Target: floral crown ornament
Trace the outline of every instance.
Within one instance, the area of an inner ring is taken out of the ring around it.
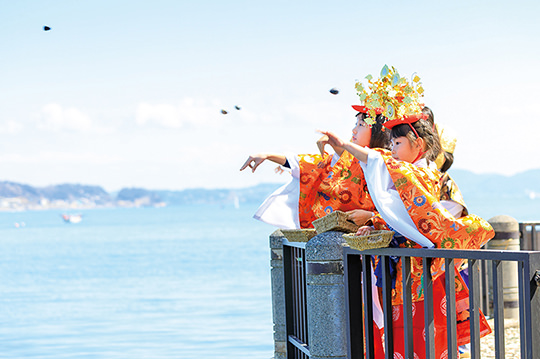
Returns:
[[[387,120],[385,127],[390,128],[401,123],[411,123],[428,116],[422,115],[422,109],[424,106],[418,99],[423,96],[424,91],[418,75],[413,74],[410,83],[405,77],[401,77],[396,69],[385,65],[381,70],[379,79],[374,80],[372,75],[366,75],[368,85],[366,89],[362,83],[358,81],[355,85],[356,90],[362,104],[364,106],[369,117],[364,120],[369,126],[373,125],[377,114],[382,114]]]

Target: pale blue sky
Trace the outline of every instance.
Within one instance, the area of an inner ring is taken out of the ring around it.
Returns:
[[[0,179],[40,186],[67,182],[100,185],[111,191],[130,186],[163,189],[242,187],[262,182],[286,181],[286,177],[273,174],[274,165],[263,165],[256,174],[237,171],[250,153],[265,152],[315,153],[316,129],[330,129],[348,138],[355,119],[350,105],[358,103],[353,83],[368,74],[377,75],[384,64],[394,66],[406,77],[417,71],[426,89],[425,103],[434,109],[436,120],[458,134],[455,167],[480,172],[513,173],[540,167],[537,144],[540,130],[539,90],[540,26],[537,17],[540,6],[536,1],[496,2],[389,1],[385,2],[333,1],[92,1],[4,1],[0,8],[0,139]],[[336,97],[327,91],[334,86],[342,91]],[[42,26],[49,25],[53,30],[44,33]],[[222,108],[229,110],[228,116],[220,113]]]

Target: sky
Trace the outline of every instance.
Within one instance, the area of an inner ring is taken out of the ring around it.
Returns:
[[[353,84],[369,74],[377,76],[384,65],[394,66],[402,76],[420,75],[425,92],[424,102],[434,111],[436,121],[457,135],[454,167],[480,173],[514,174],[539,167],[540,100],[540,22],[537,18],[540,8],[538,1],[303,1],[268,1],[156,0],[28,1],[2,1],[0,9],[0,180],[39,186],[67,183],[98,185],[111,192],[128,187],[175,190],[191,188],[241,188],[265,182],[286,182],[288,174],[274,174],[275,164],[263,163],[255,173],[238,170],[251,153],[317,153],[318,129],[330,130],[349,139],[356,115],[350,106],[359,103]],[[339,88],[339,95],[331,95],[330,88]]]

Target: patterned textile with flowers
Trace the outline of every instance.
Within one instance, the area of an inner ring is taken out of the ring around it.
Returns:
[[[440,200],[451,200],[463,206],[462,216],[466,216],[468,213],[468,211],[462,195],[457,185],[454,181],[449,175],[448,173],[444,173],[440,180],[442,184],[440,194]]]
[[[459,249],[478,249],[494,236],[494,231],[488,222],[478,216],[470,214],[456,220],[439,202],[440,177],[438,173],[426,168],[420,168],[410,163],[393,159],[389,151],[377,149],[381,154],[385,162],[387,169],[409,215],[417,227],[418,231],[434,243],[436,248]],[[456,268],[461,264],[457,260],[454,269],[456,276],[456,304],[458,311],[458,341],[466,341],[468,337],[468,302],[469,292],[466,284]],[[422,258],[411,258],[412,300],[416,302],[423,301],[422,264]],[[444,288],[445,273],[444,260],[437,259],[432,262],[431,270],[434,283],[434,287]],[[402,297],[403,290],[401,281],[397,280],[392,293],[392,305],[397,306],[403,304]],[[384,221],[379,214],[372,218],[375,229],[388,229],[388,225]],[[485,317],[481,314],[481,336],[491,333]],[[405,247],[421,247],[414,242],[406,240],[398,246]],[[402,275],[401,262],[397,262],[396,277],[401,279]]]
[[[332,156],[304,155],[299,155],[300,174],[299,220],[301,228],[311,228],[313,221],[335,210],[347,211],[355,209],[363,209],[368,211],[375,212],[375,207],[368,192],[362,169],[357,159],[345,150],[335,164],[331,166]]]
[[[438,173],[426,168],[421,168],[409,163],[393,159],[389,151],[377,149],[381,154],[395,186],[405,207],[418,230],[422,234],[434,243],[436,248],[459,249],[478,249],[494,236],[494,232],[488,222],[477,216],[472,214],[456,219],[439,203],[440,179]],[[421,300],[423,297],[421,281],[422,263],[420,259],[413,259],[411,264],[413,273],[413,300]],[[434,280],[444,274],[444,260],[437,260],[433,262],[431,270]],[[393,304],[401,304],[402,285],[397,281],[393,300]],[[372,219],[375,229],[388,229],[387,225],[381,217],[377,215]],[[406,247],[420,247],[415,243],[408,240],[399,246]],[[397,277],[401,278],[401,266],[397,267]]]

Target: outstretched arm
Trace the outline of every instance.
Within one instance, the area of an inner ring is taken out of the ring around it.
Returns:
[[[253,173],[259,165],[266,160],[269,160],[283,166],[286,162],[286,156],[279,154],[255,154],[257,155],[252,155],[248,157],[248,158],[244,164],[240,169],[241,171],[248,167],[252,169]]]
[[[328,142],[333,148],[339,147],[343,148],[350,153],[359,160],[364,163],[367,163],[368,154],[368,150],[365,148],[350,142],[346,142],[333,133],[326,131],[321,131],[319,132],[328,137]]]

